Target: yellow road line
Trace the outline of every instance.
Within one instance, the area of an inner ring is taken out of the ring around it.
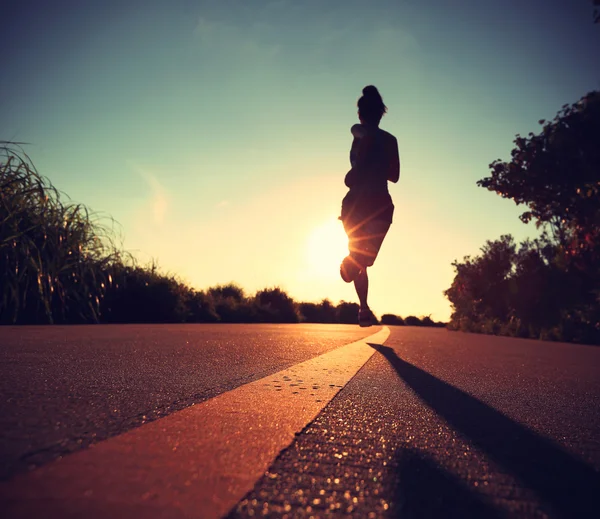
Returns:
[[[211,399],[97,444],[0,485],[0,505],[4,518],[65,518],[74,517],[97,518],[216,518],[222,516],[248,492],[271,464],[280,451],[290,445],[295,435],[309,424],[375,352],[366,342],[384,343],[390,331],[385,327],[377,333]]]

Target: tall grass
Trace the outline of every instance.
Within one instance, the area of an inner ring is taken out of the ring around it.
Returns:
[[[38,173],[29,157],[17,143],[0,141],[0,270],[2,274],[0,290],[0,323],[98,322],[100,299],[110,279],[107,268],[119,255],[110,229],[84,206],[65,199],[49,180]]]

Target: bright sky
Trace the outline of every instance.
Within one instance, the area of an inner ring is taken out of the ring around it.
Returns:
[[[0,43],[4,52],[0,88],[0,140],[24,141],[37,169],[73,199],[112,216],[122,225],[126,246],[143,262],[155,257],[161,267],[200,289],[234,280],[250,292],[279,285],[297,300],[356,300],[354,289],[339,278],[339,264],[345,253],[342,223],[336,221],[345,189],[342,179],[349,168],[350,128],[356,121],[356,102],[365,84],[377,85],[389,109],[380,126],[398,137],[402,165],[400,182],[389,187],[396,206],[394,222],[371,274],[370,304],[376,314],[427,315],[446,321],[451,309],[442,293],[453,281],[452,261],[477,252],[485,241],[510,232],[519,240],[535,234],[535,228],[518,222],[519,207],[475,185],[495,158],[508,159],[515,134],[539,131],[538,119],[553,117],[563,104],[575,102],[588,91],[600,88],[600,25],[593,25],[590,0],[462,0],[349,0],[81,1],[36,2],[9,0],[3,9]]]

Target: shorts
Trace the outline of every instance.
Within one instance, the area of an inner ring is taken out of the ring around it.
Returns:
[[[342,214],[341,218],[344,228],[349,240],[349,254],[360,266],[365,268],[373,265],[386,235],[392,222],[394,210],[394,206],[388,193],[367,194],[350,190],[342,201]]]
[[[361,266],[365,268],[373,265],[378,254],[384,239],[390,227],[391,223],[383,220],[374,219],[352,229],[345,228],[348,235],[349,242],[348,247],[350,256]]]

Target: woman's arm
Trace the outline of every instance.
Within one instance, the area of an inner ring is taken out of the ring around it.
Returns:
[[[370,158],[370,152],[373,145],[373,136],[368,134],[358,140],[357,146],[355,152],[355,163],[351,166],[357,176],[363,174],[363,172],[368,170],[369,162]]]
[[[388,180],[395,183],[398,182],[400,174],[400,163],[398,147],[397,139],[393,135],[390,141],[390,159],[388,169]]]

